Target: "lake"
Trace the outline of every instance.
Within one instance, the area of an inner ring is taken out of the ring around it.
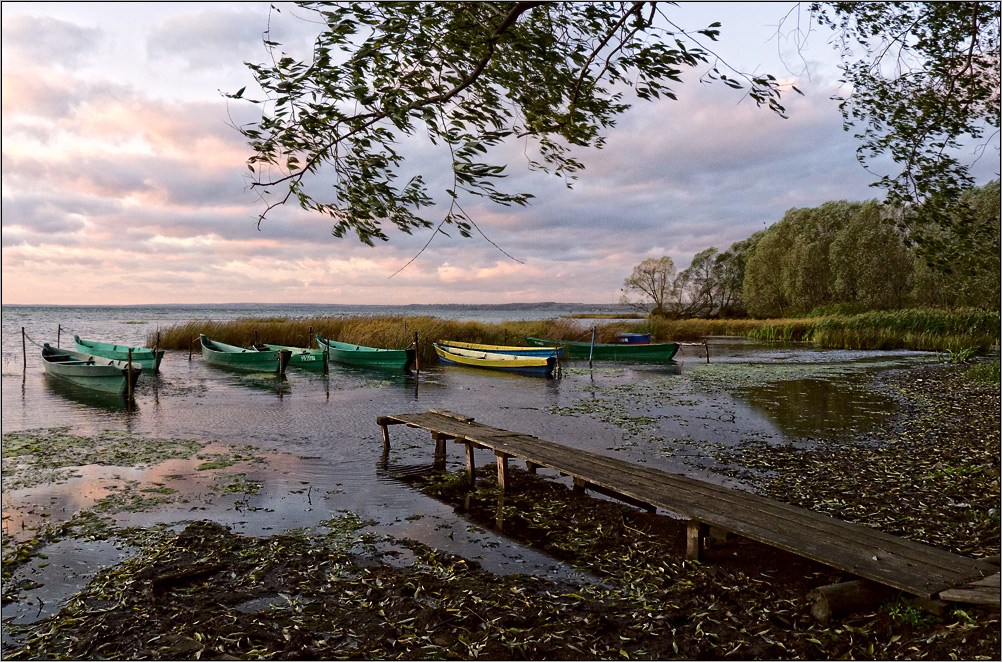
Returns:
[[[721,452],[752,443],[808,445],[818,438],[863,433],[898,407],[894,398],[871,384],[873,376],[935,362],[933,353],[903,351],[829,351],[801,344],[764,343],[738,338],[710,338],[708,364],[702,347],[685,347],[668,365],[566,361],[560,378],[544,379],[452,366],[425,366],[419,375],[374,372],[332,365],[328,374],[291,369],[286,377],[232,373],[204,364],[199,353],[168,351],[159,376],[142,375],[133,407],[114,397],[97,396],[45,376],[35,342],[54,342],[61,325],[63,345],[71,345],[73,332],[95,340],[142,344],[150,331],[194,319],[330,315],[425,315],[490,322],[545,319],[582,310],[451,307],[343,307],[293,306],[3,307],[3,434],[59,428],[111,450],[118,439],[149,439],[160,450],[193,441],[206,445],[196,457],[177,457],[128,467],[87,464],[43,482],[23,487],[3,485],[4,543],[31,538],[33,528],[64,520],[115,497],[135,496],[151,486],[164,498],[148,508],[111,510],[120,526],[209,519],[231,526],[236,532],[259,536],[311,525],[346,511],[376,522],[373,532],[409,538],[473,559],[492,572],[531,572],[552,578],[580,576],[560,562],[467,521],[448,506],[413,489],[400,476],[432,469],[434,445],[425,431],[393,427],[391,452],[384,457],[378,415],[441,409],[462,413],[483,423],[743,489],[753,486],[722,474],[729,467]],[[45,556],[17,570],[41,584],[23,601],[3,605],[3,617],[24,623],[48,615],[99,568],[123,559],[128,552],[110,542],[69,539],[45,547]],[[448,471],[466,468],[462,447],[449,444]],[[21,327],[28,333],[27,369],[22,373]],[[258,489],[224,489],[235,481]],[[215,458],[218,469],[205,468]]]

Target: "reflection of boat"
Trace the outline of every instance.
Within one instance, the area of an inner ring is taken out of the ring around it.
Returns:
[[[42,357],[46,373],[82,387],[109,393],[125,394],[130,386],[134,387],[142,370],[139,366],[134,365],[130,368],[127,363],[61,348],[54,348],[45,342],[42,351]]]
[[[44,376],[44,383],[51,393],[75,404],[91,409],[100,409],[112,412],[133,412],[138,411],[138,405],[134,400],[130,401],[118,393],[114,393],[99,391],[76,385],[46,372]]]
[[[134,365],[139,365],[145,372],[154,373],[159,370],[159,366],[164,355],[164,350],[156,350],[146,348],[121,345],[81,339],[77,334],[74,338],[77,351],[97,356],[123,361],[129,361],[131,352],[131,359]]]
[[[330,361],[363,367],[372,368],[409,370],[415,356],[414,347],[400,350],[395,349],[377,348],[340,342],[327,339],[317,335],[316,339],[321,348],[327,348]]]
[[[550,356],[555,355],[558,359],[562,356],[563,348],[555,346],[547,347],[511,346],[507,346],[439,340],[438,344],[444,348],[456,348],[503,354],[515,354],[529,356]]]
[[[434,347],[440,359],[446,363],[495,370],[543,375],[551,375],[556,361],[555,356],[536,356],[513,354],[505,354],[465,349],[457,347],[443,347],[435,342]]]
[[[570,357],[577,358],[604,360],[671,360],[679,349],[678,343],[598,343],[567,341],[560,341],[530,337],[525,337],[525,341],[532,346],[551,346],[558,345],[566,347]]]
[[[260,351],[277,351],[286,350],[290,352],[289,366],[307,368],[323,368],[325,361],[325,350],[281,345],[267,344],[261,344],[254,347]]]
[[[246,371],[259,372],[276,372],[283,375],[292,353],[287,350],[261,350],[243,348],[213,341],[201,333],[200,338],[203,357],[209,364]]]

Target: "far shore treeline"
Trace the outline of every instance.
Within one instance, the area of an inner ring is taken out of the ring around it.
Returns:
[[[697,341],[706,336],[738,335],[767,340],[808,341],[827,348],[932,350],[964,356],[998,346],[1000,330],[1000,182],[969,190],[963,199],[974,213],[974,222],[905,228],[898,213],[877,202],[828,202],[817,208],[789,210],[782,220],[721,252],[713,246],[697,254],[688,268],[676,274],[671,266],[669,289],[655,311],[647,300],[635,302],[650,313],[644,320],[614,320],[597,326],[597,342],[614,342],[621,332],[650,332],[656,341]],[[315,347],[312,333],[344,342],[380,347],[401,348],[412,344],[416,333],[421,362],[436,361],[431,343],[442,339],[493,344],[524,345],[523,335],[568,340],[587,340],[591,333],[580,322],[567,319],[497,323],[463,322],[427,316],[349,316],[304,318],[247,318],[227,322],[193,321],[149,334],[147,345],[184,350],[195,347],[200,333],[225,343],[247,346],[259,342]]]

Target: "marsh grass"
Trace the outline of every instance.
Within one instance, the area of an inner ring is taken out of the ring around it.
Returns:
[[[658,339],[695,340],[705,336],[735,335],[770,341],[807,341],[830,349],[912,349],[944,352],[983,351],[1000,343],[1000,317],[998,312],[989,312],[970,309],[950,311],[923,308],[897,311],[875,311],[852,314],[837,314],[813,317],[759,320],[745,319],[727,320],[675,320],[655,319],[650,322],[652,332]]]
[[[626,332],[651,333],[655,341],[697,341],[707,336],[744,336],[765,341],[805,341],[835,349],[909,349],[958,352],[971,347],[981,352],[999,343],[1000,313],[971,310],[947,311],[928,309],[912,309],[785,319],[696,319],[674,320],[657,317],[635,321],[619,321],[596,325],[596,342],[615,342],[618,334]],[[199,333],[224,343],[247,347],[258,342],[297,346],[316,346],[314,335],[353,344],[400,349],[411,346],[417,333],[420,361],[424,364],[437,361],[432,344],[441,339],[465,342],[505,345],[524,345],[523,336],[584,341],[590,340],[591,328],[571,319],[492,323],[456,321],[427,316],[406,317],[355,316],[351,317],[281,318],[243,318],[226,322],[194,321],[170,327],[160,332],[160,348],[186,350],[191,342],[196,350]],[[156,333],[150,333],[146,340],[151,348],[156,341]]]
[[[541,321],[493,323],[455,321],[426,316],[408,317],[327,317],[292,319],[239,319],[226,322],[194,321],[160,330],[160,347],[166,349],[187,350],[190,342],[198,352],[198,336],[203,334],[216,341],[239,346],[249,346],[257,342],[287,345],[316,347],[315,335],[343,342],[368,346],[401,349],[412,345],[417,334],[421,364],[437,361],[432,343],[442,339],[465,342],[505,345],[525,345],[523,335],[572,340],[590,340],[590,330],[569,319],[558,319]],[[626,322],[598,325],[596,342],[613,342],[619,333],[638,330],[639,326]],[[156,341],[156,333],[147,336],[147,345],[152,346]]]

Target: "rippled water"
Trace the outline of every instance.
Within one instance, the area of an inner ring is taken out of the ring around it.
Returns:
[[[199,459],[173,460],[145,468],[84,467],[66,481],[3,494],[4,533],[19,539],[30,535],[30,527],[71,517],[127,482],[168,485],[191,500],[115,517],[125,526],[208,518],[232,526],[235,531],[257,535],[313,525],[344,510],[378,522],[375,531],[415,539],[480,561],[489,571],[532,572],[552,577],[576,576],[575,572],[556,561],[468,523],[450,507],[420,494],[397,477],[402,473],[431,470],[434,447],[427,432],[397,426],[391,428],[392,448],[385,456],[377,416],[437,409],[459,412],[484,423],[714,481],[740,486],[716,472],[715,450],[753,441],[807,443],[812,437],[864,430],[896,408],[893,399],[863,386],[867,374],[930,362],[930,355],[914,352],[835,352],[722,338],[711,339],[709,365],[701,347],[685,347],[672,365],[568,362],[561,379],[543,379],[451,366],[431,366],[417,377],[333,366],[328,374],[290,369],[287,378],[226,372],[180,351],[167,352],[160,376],[142,376],[132,408],[116,397],[95,395],[45,376],[36,350],[29,351],[27,369],[22,375],[19,327],[52,326],[51,310],[3,309],[3,433],[62,426],[83,437],[107,430],[124,430],[144,437],[193,439],[210,445],[205,453],[223,452],[232,445],[251,446],[268,461],[233,468],[263,485],[258,494],[216,494],[211,473],[197,470]],[[109,544],[65,542],[46,550],[49,565],[31,564],[18,572],[46,584],[28,600],[4,606],[2,617],[28,621],[50,612],[97,568],[116,562],[125,553]],[[103,313],[59,322],[95,339],[141,343],[148,331],[166,318],[142,319],[140,309],[110,318]],[[461,447],[450,445],[447,469],[458,470],[466,466]]]

